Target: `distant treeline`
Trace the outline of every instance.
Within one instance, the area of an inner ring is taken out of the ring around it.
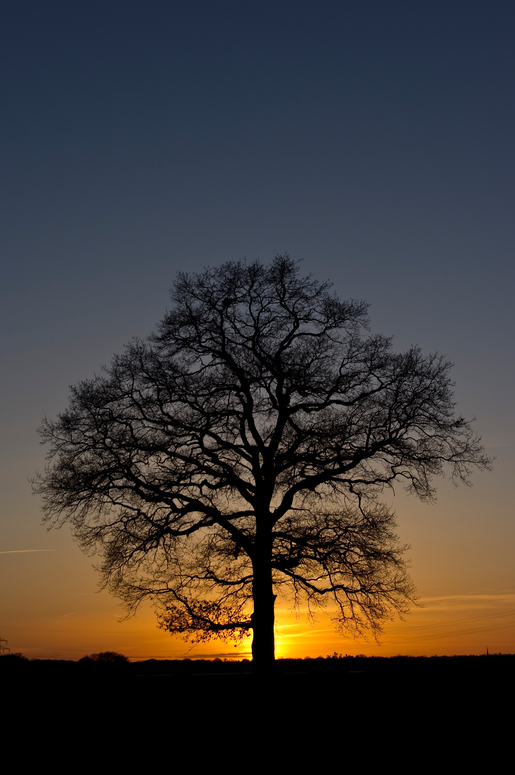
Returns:
[[[291,675],[377,675],[414,674],[458,674],[515,671],[515,654],[498,654],[415,657],[409,656],[380,657],[360,655],[356,656],[334,654],[326,657],[295,659],[278,659],[274,666],[274,674],[286,676]],[[29,659],[21,654],[5,654],[0,657],[0,672],[4,677],[10,673],[26,672],[44,674],[63,673],[77,675],[113,674],[139,677],[172,676],[235,675],[253,674],[252,662],[248,660],[206,659],[159,660],[155,659],[129,661],[126,656],[112,652],[101,652],[84,657],[77,661],[69,660]]]

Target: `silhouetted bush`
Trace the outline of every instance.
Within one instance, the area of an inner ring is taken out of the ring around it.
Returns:
[[[109,651],[95,653],[85,656],[78,661],[81,663],[101,663],[122,664],[129,663],[129,659],[121,653]]]
[[[18,663],[23,662],[27,662],[29,661],[27,657],[20,653],[10,653],[6,654],[2,654],[0,657],[3,665]]]

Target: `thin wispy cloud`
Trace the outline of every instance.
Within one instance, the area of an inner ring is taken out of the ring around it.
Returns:
[[[28,553],[51,552],[57,550],[51,549],[22,549],[20,550],[10,550],[0,551],[0,554],[11,554]]]
[[[460,608],[474,606],[480,606],[486,603],[491,603],[495,602],[515,604],[515,592],[501,592],[499,593],[484,593],[426,597],[421,598],[421,602],[426,609],[437,605],[442,607],[451,608]]]

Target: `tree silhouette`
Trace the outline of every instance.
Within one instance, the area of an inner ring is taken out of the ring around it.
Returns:
[[[118,652],[108,651],[103,652],[93,653],[83,657],[78,661],[81,663],[102,663],[117,664],[117,665],[129,663],[129,659],[124,655]]]
[[[339,628],[377,633],[393,612],[405,613],[414,593],[396,536],[394,516],[378,499],[398,479],[422,499],[432,499],[432,479],[448,470],[455,480],[467,481],[472,467],[489,468],[489,461],[466,419],[455,417],[449,363],[437,355],[423,356],[416,346],[402,354],[393,354],[388,337],[367,334],[367,305],[362,302],[342,302],[330,293],[330,284],[299,275],[299,265],[287,256],[277,256],[272,264],[233,262],[195,274],[180,273],[172,291],[173,307],[149,339],[132,341],[102,374],[72,387],[69,408],[54,422],[45,419],[39,433],[50,446],[46,471],[36,481],[36,489],[43,497],[46,520],[53,524],[70,523],[83,549],[102,554],[102,582],[132,610],[145,598],[153,598],[162,628],[200,641],[214,635],[236,637],[253,632],[253,658],[257,666],[267,666],[274,658],[274,602],[279,592],[312,606],[333,604]]]

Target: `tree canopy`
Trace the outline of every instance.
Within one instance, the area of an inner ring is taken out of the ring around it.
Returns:
[[[107,651],[103,652],[94,653],[85,656],[80,659],[79,662],[84,663],[97,663],[122,664],[129,664],[129,658],[119,652]]]
[[[133,341],[99,375],[72,388],[69,406],[54,422],[45,419],[39,433],[49,446],[47,469],[36,482],[50,524],[69,523],[83,549],[102,555],[102,582],[132,609],[146,598],[154,599],[161,625],[170,632],[198,638],[253,633],[253,658],[264,665],[274,656],[274,602],[278,592],[312,607],[331,603],[339,628],[376,634],[393,612],[405,613],[414,594],[396,535],[394,514],[379,500],[384,490],[399,480],[422,500],[434,497],[434,478],[448,472],[455,480],[467,482],[473,467],[488,468],[490,463],[468,421],[455,414],[449,362],[439,355],[423,355],[417,346],[397,355],[389,338],[368,333],[367,305],[360,301],[341,301],[330,292],[331,284],[300,275],[300,265],[284,255],[269,263],[233,261],[197,274],[179,273],[172,291],[173,306],[149,338]]]

